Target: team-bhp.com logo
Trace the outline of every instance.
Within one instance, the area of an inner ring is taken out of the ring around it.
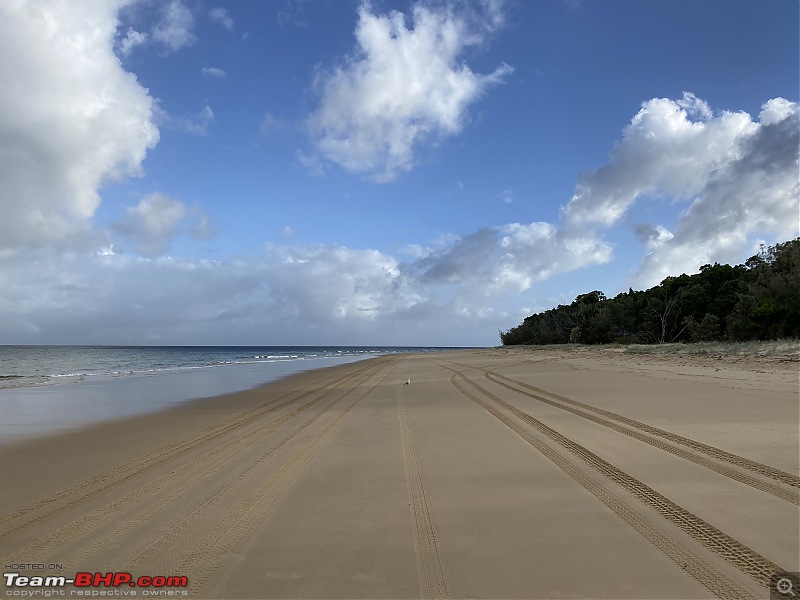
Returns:
[[[70,585],[82,589],[70,590],[70,595],[90,596],[123,595],[135,596],[136,592],[132,590],[128,593],[118,593],[124,588],[143,588],[142,596],[186,595],[186,591],[174,589],[187,588],[189,579],[185,576],[141,576],[134,578],[129,572],[79,572],[70,578],[63,576],[29,576],[14,572],[5,572],[3,576],[7,588],[16,588],[6,590],[6,596],[37,596],[36,590],[63,588]],[[116,588],[117,593],[107,590],[100,590],[96,588]],[[164,588],[169,588],[170,593]]]

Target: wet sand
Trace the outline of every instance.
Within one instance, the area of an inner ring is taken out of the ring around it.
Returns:
[[[143,597],[145,592],[202,598],[643,598],[765,597],[774,571],[800,571],[800,423],[797,355],[762,359],[639,355],[612,350],[506,348],[392,356],[298,374],[253,390],[180,404],[172,409],[0,446],[0,555],[6,571],[28,576],[71,576],[78,572],[127,572],[136,576],[187,576],[187,588],[102,587],[91,591]],[[31,593],[34,587],[4,587],[4,595]],[[87,590],[66,585],[65,596]]]

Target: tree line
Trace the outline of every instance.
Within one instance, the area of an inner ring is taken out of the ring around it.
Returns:
[[[771,247],[761,245],[761,251],[741,265],[707,264],[702,266],[699,273],[666,278],[658,285],[647,290],[623,292],[609,299],[599,290],[579,295],[572,303],[529,316],[519,325],[499,334],[503,345],[534,344],[539,345],[568,343],[597,344],[609,343],[640,344],[724,340],[731,341],[764,340],[800,337],[800,237]]]

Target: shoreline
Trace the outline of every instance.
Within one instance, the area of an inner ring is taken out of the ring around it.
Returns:
[[[0,359],[7,374],[0,376],[0,443],[81,427],[90,423],[157,411],[174,404],[204,397],[217,396],[256,387],[294,373],[367,359],[376,356],[412,352],[448,351],[452,348],[373,346],[196,346],[112,347],[76,346],[0,346]]]
[[[30,484],[38,480],[62,479],[59,474],[68,471],[67,466],[78,467],[78,473],[72,473],[65,480],[89,476],[92,472],[125,460],[129,452],[147,454],[184,436],[195,434],[226,420],[255,409],[265,403],[265,396],[287,394],[313,385],[330,371],[339,369],[346,370],[378,357],[333,365],[292,373],[247,389],[217,395],[194,398],[164,406],[157,410],[113,418],[63,430],[54,430],[31,436],[11,439],[0,445],[0,463],[11,482]],[[34,489],[28,491],[36,496]],[[34,461],[35,467],[27,462]]]
[[[184,402],[191,402],[202,398],[217,397],[259,387],[291,375],[317,369],[366,360],[370,356],[344,356],[312,358],[261,363],[227,364],[164,372],[146,372],[121,376],[98,376],[89,380],[52,383],[0,389],[0,446],[14,440],[31,438],[80,428],[87,425],[159,411]]]
[[[486,349],[386,356],[298,373],[246,391],[184,402],[164,410],[0,446],[5,485],[0,490],[0,557],[7,563],[58,563],[64,568],[45,575],[105,571],[188,576],[190,598],[408,598],[447,592],[451,598],[545,598],[550,597],[699,598],[711,592],[668,554],[681,547],[681,560],[710,567],[704,576],[760,598],[764,585],[742,570],[755,555],[790,571],[800,564],[796,542],[800,524],[795,487],[749,470],[751,462],[800,481],[796,363],[717,360],[704,364],[605,349],[500,347]],[[533,423],[540,422],[599,457],[752,551],[733,562],[714,552],[713,540],[682,528],[630,490],[619,486]],[[632,423],[643,423],[665,434],[651,433],[678,454],[644,443]],[[722,460],[681,444],[681,438],[717,448],[733,457]],[[608,415],[622,415],[629,421],[609,420]]]

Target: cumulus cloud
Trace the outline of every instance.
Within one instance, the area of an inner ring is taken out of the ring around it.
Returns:
[[[610,163],[594,171],[580,173],[574,194],[565,210],[567,222],[572,225],[610,226],[618,222],[638,198],[653,195],[667,196],[678,199],[689,199],[703,187],[711,173],[739,157],[741,150],[741,141],[752,135],[758,127],[745,112],[724,112],[713,119],[707,103],[686,92],[680,101],[660,98],[647,101],[624,130],[622,140],[611,150]]]
[[[117,4],[106,2],[79,2],[36,4],[3,2],[0,8],[0,81],[13,82],[0,96],[0,250],[67,240],[87,232],[100,201],[98,189],[105,182],[141,173],[141,162],[160,137],[153,120],[154,101],[131,73],[124,70],[113,50],[117,21]]]
[[[420,4],[414,5],[410,18],[396,10],[387,15],[374,14],[368,4],[361,4],[356,32],[357,48],[340,66],[317,75],[314,84],[320,98],[319,106],[308,120],[310,136],[319,156],[348,170],[381,181],[388,181],[413,167],[415,151],[420,145],[459,133],[467,121],[467,110],[490,86],[501,82],[512,68],[504,64],[489,74],[475,74],[460,58],[465,48],[481,43],[486,32],[475,26],[475,18],[468,18],[448,9],[435,10]],[[499,17],[497,2],[487,2],[483,21],[490,29]]]
[[[160,193],[152,193],[143,197],[137,205],[127,208],[127,214],[124,220],[112,224],[113,229],[132,240],[137,251],[147,255],[159,255],[168,249],[171,239],[176,235],[186,215],[186,208],[183,203]]]
[[[412,244],[404,252],[416,259],[406,266],[420,285],[446,285],[493,297],[523,291],[555,275],[608,262],[613,259],[613,246],[603,238],[604,231],[621,222],[636,202],[664,201],[689,203],[671,230],[662,224],[638,223],[633,229],[646,250],[639,271],[627,282],[641,288],[658,284],[665,276],[696,271],[703,264],[713,261],[735,263],[745,259],[756,237],[780,241],[797,236],[800,207],[799,126],[797,104],[778,98],[765,103],[757,121],[741,111],[714,113],[706,102],[686,92],[679,100],[655,99],[645,102],[613,149],[610,162],[598,170],[580,175],[573,197],[563,210],[563,219],[557,224],[539,222],[488,227],[447,241],[437,250]]]
[[[373,320],[407,308],[420,300],[418,294],[412,290],[394,258],[375,250],[353,250],[339,245],[319,245],[296,247],[270,245],[267,249],[269,258],[266,269],[271,295],[284,316],[324,321],[332,319]]]
[[[167,52],[175,52],[196,42],[196,36],[194,32],[194,18],[188,7],[180,0],[172,0],[162,8],[161,18],[152,31],[152,39],[162,45]]]
[[[233,30],[234,22],[232,18],[228,14],[225,8],[215,7],[209,13],[209,17],[211,21],[218,23],[230,31]]]
[[[678,219],[672,234],[645,256],[634,281],[644,286],[653,285],[668,275],[697,270],[703,264],[717,262],[737,263],[751,250],[753,238],[763,236],[775,241],[784,241],[799,236],[800,192],[800,168],[798,164],[798,148],[800,144],[800,123],[797,105],[778,98],[766,103],[752,134],[740,142],[738,157],[710,173],[694,200]]]
[[[124,218],[111,224],[112,231],[130,241],[135,251],[146,256],[158,256],[167,251],[176,236],[184,233],[200,239],[210,238],[214,232],[208,217],[198,207],[188,208],[183,202],[160,192],[154,192],[144,196],[135,206],[128,207]]]
[[[647,223],[639,223],[634,228],[635,233],[639,241],[649,249],[657,248],[667,241],[675,237],[671,232],[661,225],[653,226]]]
[[[678,100],[659,98],[647,101],[624,130],[622,138],[612,150],[609,163],[598,169],[580,174],[573,197],[564,209],[566,230],[598,230],[618,224],[637,202],[665,200],[688,203],[671,232],[665,225],[637,224],[636,233],[648,251],[637,273],[629,281],[639,287],[650,287],[669,275],[696,271],[704,262],[738,262],[750,246],[754,236],[765,236],[781,241],[798,235],[798,105],[778,97],[765,103],[756,121],[746,112],[714,112],[706,102],[687,92]]]
[[[488,297],[523,291],[557,273],[563,273],[587,266],[606,263],[611,257],[611,247],[606,243],[590,235],[573,235],[545,222],[535,222],[527,224],[514,223],[495,227],[487,227],[456,239],[443,248],[422,253],[419,247],[408,248],[408,253],[415,253],[420,258],[409,266],[423,284],[448,284],[479,292]]]

